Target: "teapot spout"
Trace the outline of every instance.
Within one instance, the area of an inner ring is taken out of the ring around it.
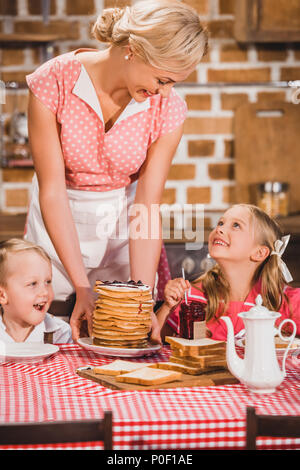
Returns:
[[[219,317],[226,323],[227,329],[227,338],[226,353],[226,357],[227,365],[229,370],[238,380],[243,381],[244,371],[245,367],[244,360],[240,358],[236,352],[234,340],[234,332],[232,323],[230,318],[225,316]]]

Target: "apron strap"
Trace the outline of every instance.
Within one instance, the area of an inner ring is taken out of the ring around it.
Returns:
[[[44,343],[47,344],[53,344],[53,332],[44,332]]]

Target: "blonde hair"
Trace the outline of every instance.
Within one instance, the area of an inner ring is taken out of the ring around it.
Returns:
[[[31,242],[21,239],[14,238],[1,242],[0,243],[0,285],[4,286],[6,285],[7,271],[7,263],[8,255],[14,253],[18,253],[26,251],[32,251],[37,253],[47,261],[51,263],[51,260],[49,256],[43,248]]]
[[[280,308],[283,298],[288,300],[283,291],[285,283],[281,270],[279,268],[278,256],[270,255],[274,247],[275,241],[281,238],[283,234],[280,227],[277,222],[270,217],[262,210],[256,206],[248,204],[237,204],[232,207],[244,207],[250,212],[255,236],[258,243],[269,248],[270,252],[268,256],[258,267],[254,275],[253,283],[261,279],[261,293],[263,301],[263,305],[272,310],[276,311]],[[208,300],[206,316],[207,321],[215,317],[217,312],[220,316],[225,313],[229,300],[230,287],[219,266],[215,265],[214,267],[194,281],[193,284],[202,283],[202,289],[206,295]],[[222,304],[221,312],[219,309]]]
[[[122,46],[129,45],[134,53],[146,63],[163,70],[176,73],[181,72],[186,68],[195,67],[207,52],[208,46],[208,33],[206,29],[200,22],[199,16],[194,9],[178,0],[144,0],[136,3],[130,7],[105,9],[98,17],[92,29],[93,36],[101,42],[105,42],[115,46]]]

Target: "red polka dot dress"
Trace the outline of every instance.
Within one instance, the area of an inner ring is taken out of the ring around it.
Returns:
[[[26,77],[29,88],[39,100],[57,116],[57,120],[61,125],[61,144],[65,161],[66,175],[66,183],[69,188],[90,191],[107,191],[127,186],[131,182],[130,176],[137,172],[146,158],[148,149],[152,143],[160,137],[174,130],[184,121],[186,114],[186,104],[173,88],[168,98],[163,98],[158,94],[151,97],[140,103],[133,100],[129,103],[111,129],[106,134],[100,104],[92,82],[85,68],[76,57],[77,50],[54,58],[42,65],[33,73]]]
[[[26,77],[27,83],[31,91],[56,117],[57,121],[60,125],[60,140],[65,166],[65,175],[68,194],[70,199],[75,193],[77,200],[92,197],[101,200],[101,193],[107,193],[105,197],[118,195],[118,190],[127,191],[131,184],[131,176],[137,173],[147,156],[148,149],[159,137],[171,132],[183,123],[187,110],[186,104],[173,88],[167,98],[162,98],[159,94],[151,96],[141,103],[132,99],[111,128],[106,133],[101,107],[92,81],[84,66],[77,58],[76,53],[83,50],[79,49],[56,57],[43,64],[34,72]],[[26,227],[30,232],[30,223],[35,223],[30,216],[32,212],[30,208]],[[36,238],[32,235],[28,238]]]

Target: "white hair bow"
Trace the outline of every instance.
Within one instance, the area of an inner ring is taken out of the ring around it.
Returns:
[[[285,263],[281,258],[288,244],[290,237],[290,235],[286,235],[288,236],[284,236],[280,239],[275,241],[274,246],[275,250],[272,251],[270,255],[277,255],[279,258],[279,266],[282,273],[286,282],[288,283],[292,281],[294,279],[293,278]]]

